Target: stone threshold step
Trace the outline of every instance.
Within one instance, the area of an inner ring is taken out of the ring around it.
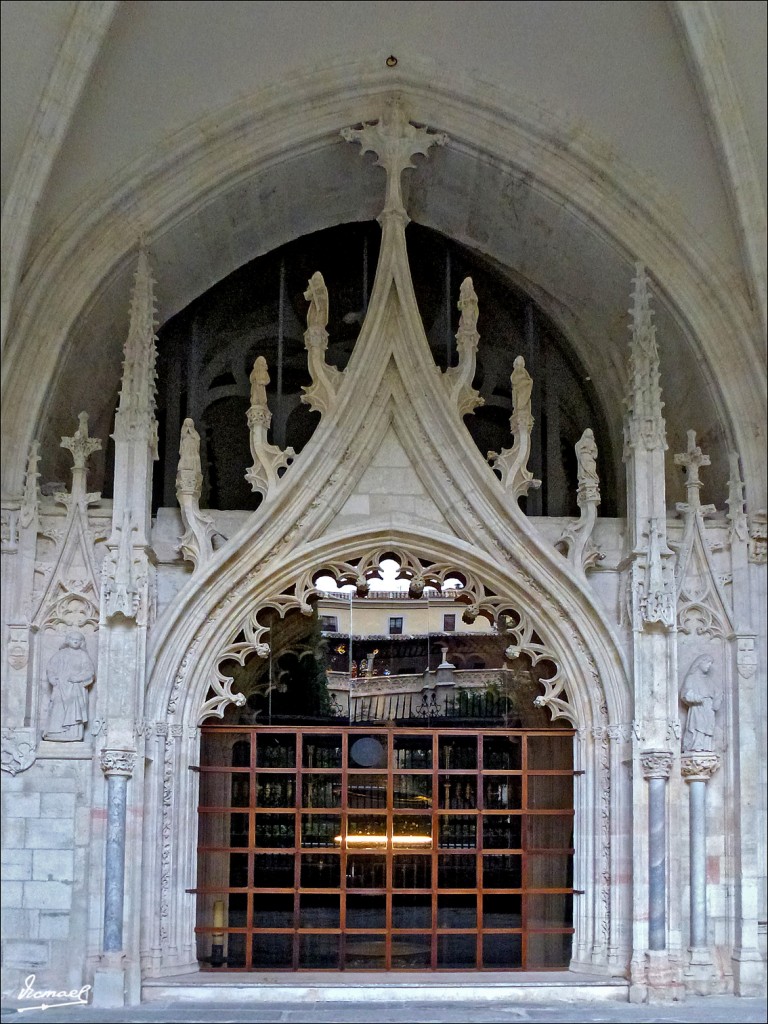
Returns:
[[[554,1001],[628,1001],[628,982],[618,978],[576,976],[567,972],[511,974],[443,973],[374,974],[358,972],[328,973],[303,972],[293,975],[247,973],[213,976],[207,973],[144,980],[142,987],[142,1001],[242,1004],[283,1002],[290,1003],[323,1002],[485,1002],[548,1003]]]

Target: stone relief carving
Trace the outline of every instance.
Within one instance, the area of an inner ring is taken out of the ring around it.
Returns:
[[[720,767],[721,759],[716,753],[701,752],[699,753],[684,753],[681,757],[681,773],[686,782],[703,781],[708,781]]]
[[[27,463],[23,496],[19,516],[19,523],[21,527],[26,528],[30,526],[38,514],[39,500],[38,482],[40,475],[37,469],[40,461],[39,448],[39,441],[34,440],[31,445]]]
[[[728,484],[728,497],[726,501],[728,508],[727,518],[729,522],[729,533],[731,542],[748,540],[748,523],[744,503],[744,484],[740,468],[740,461],[738,453],[730,452],[729,457],[730,474]]]
[[[749,560],[754,563],[765,564],[768,557],[768,515],[765,509],[756,511],[749,516]]]
[[[107,776],[114,775],[128,777],[132,777],[135,766],[136,756],[136,751],[120,749],[102,749],[100,759],[100,766],[103,773]]]
[[[14,553],[18,550],[19,532],[19,509],[5,507],[0,512],[0,550],[3,553]]]
[[[685,727],[682,734],[682,749],[684,753],[714,750],[714,737],[716,721],[716,714],[723,704],[723,692],[714,685],[711,675],[715,660],[712,656],[705,654],[696,658],[686,673],[680,691],[680,701],[687,709]]]
[[[36,744],[33,730],[29,728],[10,728],[3,728],[0,738],[0,768],[13,776],[27,770],[34,762],[36,758]]]
[[[304,335],[305,348],[308,354],[308,368],[312,381],[312,385],[301,388],[304,392],[300,400],[309,405],[312,410],[326,416],[335,406],[336,396],[344,372],[327,363],[325,354],[328,346],[328,334],[326,329],[328,318],[328,294],[321,272],[314,272],[309,281],[304,297],[309,303],[307,318],[307,329]],[[264,394],[263,405],[266,410],[266,395]],[[254,405],[252,392],[252,406]]]
[[[575,569],[585,572],[589,568],[593,568],[604,556],[593,543],[591,537],[597,519],[597,507],[600,503],[599,481],[596,462],[598,452],[592,429],[587,428],[575,446],[578,476],[577,503],[580,509],[580,519],[571,521],[564,530],[556,545],[566,556]]]
[[[658,623],[670,628],[675,622],[675,602],[674,587],[669,559],[673,555],[666,545],[666,524],[660,526],[657,519],[649,519],[643,537],[647,539],[646,550],[640,552],[640,556],[633,566],[633,624],[636,629],[641,629],[645,623]]]
[[[657,778],[665,779],[669,778],[673,762],[673,753],[666,751],[643,751],[640,756],[640,762],[644,778],[648,779]]]
[[[510,419],[510,428],[513,435],[513,445],[511,449],[504,449],[499,453],[488,451],[487,458],[493,469],[499,474],[502,485],[515,501],[527,494],[529,489],[541,487],[541,481],[535,479],[527,467],[530,451],[533,420],[531,413],[531,395],[533,381],[525,367],[524,356],[517,356],[514,361],[511,379],[513,413]]]
[[[186,418],[183,422],[180,434],[179,459],[176,478],[176,495],[180,508],[182,520],[185,532],[180,541],[179,549],[184,559],[192,562],[195,569],[209,561],[213,553],[212,539],[215,533],[215,527],[211,516],[200,510],[199,505],[203,480],[200,453],[200,437],[191,418]]]
[[[270,380],[266,361],[263,356],[257,356],[250,377],[251,388],[250,407],[246,416],[250,433],[250,449],[254,464],[246,471],[245,477],[252,490],[266,497],[271,489],[277,484],[280,472],[289,466],[295,457],[295,451],[291,446],[283,450],[275,445],[269,444],[267,438],[272,416],[267,403],[266,386]],[[312,353],[317,354],[317,349],[310,349],[310,364],[312,361]],[[309,321],[312,317],[313,304],[311,304]],[[306,390],[308,395],[314,385]],[[327,308],[325,314],[327,323]],[[311,326],[307,333],[311,333]]]
[[[47,725],[42,734],[42,739],[61,742],[79,741],[83,739],[85,726],[88,720],[88,689],[95,683],[95,667],[85,647],[85,638],[79,631],[71,630],[64,635],[64,641],[59,651],[50,658],[45,671],[45,677],[52,690],[47,711]]]
[[[119,615],[126,619],[136,619],[140,604],[140,595],[136,577],[132,547],[132,533],[136,528],[133,524],[130,509],[124,511],[117,554],[112,565],[112,555],[103,562],[104,574],[103,592],[105,600],[105,612],[108,620]]]
[[[450,399],[461,416],[472,413],[476,407],[484,404],[484,400],[472,386],[476,370],[476,356],[479,339],[479,334],[476,327],[478,318],[478,302],[471,278],[466,277],[460,287],[460,296],[457,306],[461,313],[458,331],[456,337],[458,356],[458,365],[445,370],[444,378],[449,390]]]
[[[756,641],[754,637],[742,637],[737,638],[737,644],[736,661],[738,674],[743,678],[747,679],[753,677],[757,669],[757,658]]]

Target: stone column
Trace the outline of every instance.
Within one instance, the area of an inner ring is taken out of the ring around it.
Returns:
[[[125,1006],[125,974],[123,965],[124,949],[123,935],[127,784],[133,773],[136,754],[132,750],[105,750],[101,754],[101,767],[107,780],[107,821],[105,862],[104,915],[101,965],[94,973],[94,1005],[102,1007]]]
[[[707,940],[706,879],[706,784],[720,766],[720,759],[717,754],[709,752],[691,752],[682,754],[681,765],[682,776],[689,787],[690,877],[690,963],[685,972],[686,985],[700,994],[707,994],[713,991],[714,979],[713,963]]]
[[[664,751],[646,751],[641,754],[641,764],[644,776],[649,782],[648,823],[649,872],[648,919],[649,925],[648,950],[653,951],[665,950],[666,944],[666,782],[670,774],[672,763],[672,753]]]

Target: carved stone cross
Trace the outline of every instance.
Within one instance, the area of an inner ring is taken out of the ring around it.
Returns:
[[[713,505],[701,505],[699,492],[703,486],[699,476],[700,468],[711,464],[710,457],[702,452],[701,448],[696,445],[696,432],[688,429],[687,434],[687,452],[674,455],[674,464],[686,468],[686,487],[687,503],[678,505],[680,511],[692,512],[699,511],[704,515],[713,514],[716,510]]]

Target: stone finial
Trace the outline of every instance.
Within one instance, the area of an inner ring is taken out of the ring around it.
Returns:
[[[181,539],[179,548],[184,559],[192,562],[195,568],[205,564],[213,554],[212,538],[215,532],[215,527],[211,516],[201,511],[199,507],[203,479],[200,454],[200,437],[191,418],[186,418],[183,422],[180,435],[179,458],[176,480],[176,494],[179,504],[185,533]]]
[[[493,469],[499,472],[503,488],[516,500],[526,495],[530,488],[537,488],[541,486],[541,480],[535,480],[527,465],[530,454],[531,432],[534,422],[531,413],[531,397],[533,382],[526,368],[523,356],[517,356],[514,361],[511,377],[512,402],[513,410],[510,420],[510,425],[514,440],[512,449],[503,449],[501,453],[489,452],[487,457]]]
[[[360,143],[361,155],[371,150],[377,157],[377,164],[385,169],[387,175],[386,198],[381,217],[394,214],[406,223],[408,219],[403,202],[401,187],[401,175],[404,169],[415,167],[411,159],[417,154],[426,155],[433,145],[445,145],[447,136],[424,127],[417,127],[409,122],[398,97],[393,97],[387,102],[384,113],[378,121],[364,125],[363,129],[343,128],[341,134],[346,141]]]
[[[307,318],[307,329],[304,335],[305,347],[308,354],[308,367],[312,384],[303,388],[302,402],[308,404],[313,410],[325,415],[334,407],[338,388],[343,375],[337,368],[326,363],[325,354],[328,344],[327,326],[329,310],[328,293],[321,272],[315,272],[309,280],[304,298],[310,303]],[[252,408],[256,405],[252,396]]]
[[[741,475],[739,457],[738,453],[730,452],[729,457],[730,474],[728,484],[728,497],[726,501],[728,508],[727,519],[729,523],[729,530],[731,542],[735,540],[746,541],[748,537],[748,526],[744,500],[744,483]]]
[[[597,507],[600,503],[599,480],[597,470],[597,459],[598,451],[592,430],[587,428],[575,446],[578,478],[577,503],[580,509],[580,519],[571,521],[565,529],[555,546],[563,551],[570,562],[578,570],[585,571],[604,558],[591,540],[597,516]]]
[[[700,501],[700,491],[703,485],[699,475],[700,468],[711,465],[710,457],[702,452],[701,448],[696,445],[696,432],[692,430],[687,430],[687,449],[685,453],[674,454],[674,464],[685,468],[686,474],[686,502],[677,504],[678,511],[689,514],[712,515],[716,510],[714,505],[702,505]]]
[[[461,313],[459,327],[456,336],[458,356],[458,366],[448,368],[444,375],[449,388],[450,396],[461,416],[472,413],[476,407],[484,404],[484,400],[472,386],[476,370],[476,354],[480,335],[477,331],[478,311],[478,301],[471,277],[466,277],[460,287],[460,296],[457,306]]]
[[[650,306],[649,281],[643,264],[638,262],[635,266],[636,271],[632,296],[633,304],[629,311],[631,318],[631,330],[628,392],[626,400],[627,412],[625,427],[625,459],[629,448],[640,446],[648,450],[660,449],[666,450],[666,435],[660,384],[659,361],[655,327],[652,322],[653,311]]]
[[[123,376],[115,425],[115,440],[131,440],[143,434],[150,447],[154,459],[158,459],[157,442],[157,422],[155,417],[156,339],[156,329],[157,325],[154,292],[154,284],[146,251],[143,246],[139,251],[131,304],[130,325],[124,348]]]
[[[133,557],[132,534],[136,527],[132,522],[130,510],[126,510],[123,515],[118,548],[114,563],[114,571],[106,578],[104,587],[106,616],[108,620],[120,616],[126,619],[136,619],[140,604],[139,589],[137,584]]]
[[[56,495],[57,500],[77,504],[83,501],[90,504],[99,499],[100,495],[95,493],[86,494],[87,462],[89,456],[103,447],[100,439],[90,437],[88,426],[88,416],[87,412],[81,412],[78,417],[78,428],[71,437],[61,437],[60,446],[70,451],[74,461],[72,472],[72,488],[71,495],[68,500],[61,494]]]
[[[288,467],[295,457],[295,450],[290,447],[284,451],[277,446],[269,444],[267,440],[271,417],[267,402],[266,387],[270,380],[266,361],[263,356],[258,356],[250,376],[251,388],[251,403],[247,416],[247,420],[250,433],[250,446],[253,463],[244,476],[254,492],[260,493],[265,497],[276,484],[279,477],[279,471]]]
[[[29,527],[37,515],[38,507],[38,482],[40,475],[38,468],[40,460],[39,449],[40,445],[38,440],[33,440],[28,456],[23,495],[19,516],[19,523],[22,528]]]

